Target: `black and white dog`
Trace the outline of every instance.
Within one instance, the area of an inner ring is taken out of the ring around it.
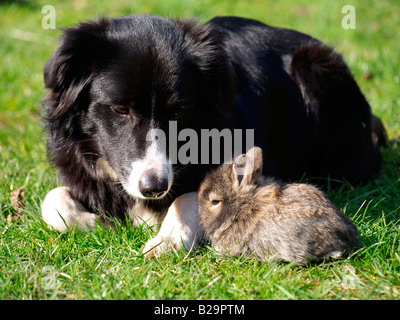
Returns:
[[[300,179],[304,175],[332,180],[365,181],[373,177],[380,169],[381,157],[372,135],[383,136],[379,120],[371,115],[370,107],[340,55],[314,38],[295,31],[271,27],[253,20],[231,17],[218,17],[201,26],[194,21],[166,19],[152,16],[134,15],[114,19],[104,18],[79,24],[64,31],[60,45],[44,67],[45,86],[50,90],[42,103],[48,131],[48,150],[65,186],[51,190],[43,202],[42,211],[44,220],[55,229],[62,231],[75,224],[81,229],[93,228],[97,219],[102,225],[113,225],[104,217],[131,218],[135,223],[162,224],[158,235],[146,244],[144,251],[155,255],[170,246],[191,248],[201,236],[197,213],[196,188],[211,165],[206,162],[181,163],[170,161],[168,145],[154,132],[162,129],[168,140],[170,124],[175,123],[177,133],[188,127],[200,135],[202,129],[254,129],[254,144],[262,148],[264,156],[264,174],[286,180]],[[186,141],[178,139],[178,148]],[[206,151],[199,146],[199,154]]]

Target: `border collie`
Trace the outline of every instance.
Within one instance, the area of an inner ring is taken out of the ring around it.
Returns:
[[[309,36],[292,30],[271,27],[254,20],[232,17],[217,17],[202,25],[192,20],[176,20],[144,15],[133,15],[114,19],[104,18],[86,22],[64,30],[59,46],[44,67],[45,87],[49,90],[42,104],[48,131],[48,154],[58,170],[64,185],[49,192],[42,205],[43,219],[55,229],[62,231],[76,224],[81,229],[94,228],[96,221],[112,227],[111,217],[123,220],[127,217],[136,223],[162,224],[158,235],[144,246],[144,253],[159,254],[171,245],[178,249],[184,246],[188,249],[195,245],[202,233],[198,220],[196,190],[203,177],[213,164],[172,162],[160,138],[151,131],[160,130],[168,136],[170,122],[175,120],[178,131],[189,128],[200,135],[202,129],[253,129],[254,144],[261,147],[264,155],[264,174],[285,180],[301,179],[303,175],[336,181],[364,182],[374,177],[380,169],[381,156],[372,136],[382,137],[383,129],[379,120],[372,116],[370,108],[341,56],[328,46]],[[206,152],[199,146],[198,153]],[[374,133],[374,126],[381,129]]]

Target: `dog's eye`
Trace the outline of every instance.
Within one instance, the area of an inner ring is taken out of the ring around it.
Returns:
[[[111,108],[114,112],[119,114],[122,115],[128,115],[129,113],[129,112],[128,108],[122,106],[116,105],[117,106],[112,106],[112,108]]]
[[[179,107],[171,108],[171,110],[169,112],[169,119],[172,120],[177,120],[183,117],[186,113],[192,109],[192,108],[193,107],[184,105]]]
[[[170,120],[176,120],[180,118],[184,115],[184,111],[182,110],[178,110],[180,109],[173,111],[170,116]]]
[[[218,200],[214,199],[215,200],[211,200],[211,204],[214,206],[218,205],[221,201],[222,200]]]

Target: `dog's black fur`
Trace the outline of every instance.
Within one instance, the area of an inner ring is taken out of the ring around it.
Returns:
[[[99,157],[104,157],[122,180],[129,175],[129,161],[142,157],[146,147],[145,137],[151,116],[161,129],[167,129],[169,120],[178,120],[178,130],[187,127],[197,130],[204,128],[255,129],[255,144],[262,148],[264,156],[264,174],[287,180],[300,179],[303,175],[356,182],[371,179],[380,170],[381,160],[378,148],[372,141],[372,115],[368,104],[340,55],[314,38],[295,31],[271,27],[253,20],[230,17],[216,18],[201,26],[195,22],[134,15],[115,19],[104,18],[87,22],[65,30],[61,38],[61,44],[44,67],[45,85],[49,90],[43,104],[48,131],[48,152],[60,173],[63,183],[71,188],[72,196],[93,212],[99,211],[121,218],[134,201],[120,184],[110,181],[100,174],[95,165]],[[158,200],[143,200],[155,210],[164,210],[176,196],[196,189],[209,165],[189,165],[184,167],[176,167],[171,196]],[[151,115],[151,102],[154,92],[157,96],[155,114]]]

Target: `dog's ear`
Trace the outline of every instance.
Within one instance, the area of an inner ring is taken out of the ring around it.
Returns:
[[[232,169],[233,167],[234,181],[234,185],[237,187],[250,184],[254,184],[259,177],[261,176],[262,172],[263,164],[262,153],[261,149],[257,147],[253,147],[245,154],[239,156],[234,159]]]
[[[60,38],[61,44],[46,63],[44,67],[44,83],[49,92],[45,99],[51,103],[53,107],[49,116],[56,118],[61,116],[74,108],[78,108],[79,105],[85,98],[81,96],[92,80],[96,69],[100,61],[104,61],[112,52],[111,48],[112,44],[108,42],[104,31],[109,24],[109,19],[102,18],[97,20],[81,23],[74,27],[66,29]],[[86,101],[90,93],[86,92]]]
[[[201,83],[200,84],[202,91],[208,93],[201,98],[207,99],[210,104],[217,104],[216,107],[225,102],[232,103],[236,89],[237,82],[237,78],[233,69],[226,56],[226,54],[217,33],[213,30],[211,26],[206,24],[200,26],[196,20],[175,20],[175,22],[181,29],[187,40],[188,46],[188,52],[197,68],[200,72]]]

